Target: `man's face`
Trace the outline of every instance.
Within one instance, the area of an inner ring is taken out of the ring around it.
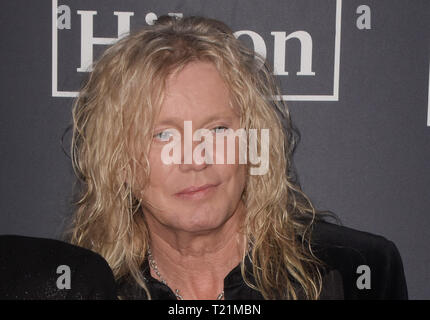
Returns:
[[[206,232],[217,228],[222,225],[238,211],[241,196],[245,186],[246,174],[246,166],[237,162],[230,164],[198,164],[193,160],[191,164],[184,164],[184,121],[192,121],[192,131],[202,128],[210,130],[214,133],[219,133],[228,128],[235,130],[240,129],[240,116],[231,108],[229,91],[214,65],[208,62],[194,62],[189,64],[182,70],[174,76],[167,79],[166,84],[165,99],[161,107],[160,114],[156,120],[153,140],[149,155],[150,171],[149,183],[143,191],[144,211],[146,218],[150,224],[179,231],[194,232]],[[173,129],[181,133],[182,154],[180,164],[164,164],[161,157],[163,148],[169,141]],[[201,142],[193,142],[192,147],[193,151]]]

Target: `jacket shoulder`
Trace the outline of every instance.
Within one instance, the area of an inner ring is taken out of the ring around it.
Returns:
[[[112,272],[106,261],[98,254],[89,250],[59,240],[13,235],[1,235],[0,240],[0,284],[0,297],[4,299],[116,299],[115,284]],[[63,288],[58,288],[57,280],[66,282],[66,278],[59,278],[70,273],[70,289],[68,285]]]
[[[407,299],[408,297],[403,265],[400,254],[395,244],[391,241],[382,236],[323,221],[316,221],[313,226],[311,242],[313,250],[316,256],[322,260],[330,270],[339,270],[343,281],[344,293],[345,299]]]

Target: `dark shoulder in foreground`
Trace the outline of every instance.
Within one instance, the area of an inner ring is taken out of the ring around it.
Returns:
[[[90,299],[116,299],[115,284],[112,272],[106,261],[99,255],[89,250],[57,240],[13,235],[0,235],[0,299],[75,299],[79,300]]]
[[[408,299],[407,287],[401,257],[396,245],[385,237],[357,230],[343,226],[323,221],[317,221],[314,226],[312,234],[312,247],[315,255],[323,261],[327,265],[329,270],[336,270],[341,274],[345,299]]]

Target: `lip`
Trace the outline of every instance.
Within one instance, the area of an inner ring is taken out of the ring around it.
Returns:
[[[212,192],[218,185],[219,184],[206,184],[198,187],[194,186],[193,186],[186,188],[175,194],[175,196],[182,198],[193,199],[198,199],[203,197]]]

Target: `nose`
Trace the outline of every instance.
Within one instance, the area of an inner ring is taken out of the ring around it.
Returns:
[[[184,151],[182,154],[181,164],[179,164],[180,169],[185,172],[193,170],[194,171],[202,171],[210,165],[206,158],[211,152],[207,153],[207,149],[202,146],[206,146],[205,145],[204,141],[194,141],[188,145],[188,149],[184,143]]]

